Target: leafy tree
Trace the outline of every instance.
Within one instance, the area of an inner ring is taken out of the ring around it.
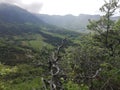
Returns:
[[[95,31],[89,36],[86,37],[88,38],[83,37],[84,40],[81,40],[81,43],[79,47],[71,51],[72,52],[69,56],[71,59],[71,66],[73,74],[72,73],[73,78],[72,78],[74,82],[80,84],[84,84],[88,86],[90,90],[103,90],[107,89],[112,90],[118,90],[120,86],[118,85],[120,81],[119,76],[120,68],[119,70],[120,62],[119,64],[120,57],[120,53],[119,55],[120,49],[120,45],[119,34],[120,36],[119,29],[119,22],[112,21],[111,18],[119,7],[118,2],[119,4],[119,0],[110,0],[107,2],[106,0],[105,3],[100,9],[104,14],[105,15],[101,16],[100,20],[96,21],[91,21],[90,19],[90,24],[86,27],[88,27],[88,29]]]
[[[91,21],[90,19],[90,25],[89,23],[88,27],[90,30],[94,30],[96,33],[93,37],[94,41],[99,48],[103,49],[104,53],[104,58],[101,59],[102,63],[100,65],[102,69],[101,74],[100,72],[101,80],[100,82],[96,81],[98,82],[96,83],[101,83],[100,90],[108,88],[106,89],[118,89],[120,86],[118,85],[117,85],[119,81],[119,70],[120,66],[119,68],[120,62],[119,64],[120,54],[119,56],[120,48],[120,43],[119,36],[120,34],[118,29],[119,21],[116,23],[115,21],[111,20],[111,18],[114,14],[115,12],[119,7],[118,2],[119,4],[119,0],[110,0],[107,2],[106,0],[105,3],[100,9],[102,13],[103,12],[106,14],[102,16],[101,16],[100,20],[96,21]],[[115,80],[118,79],[118,81]]]
[[[115,11],[119,8],[118,2],[119,4],[119,0],[110,0],[107,2],[106,0],[105,3],[100,9],[100,11],[104,13],[104,15],[99,19],[101,20],[95,21],[88,20],[90,21],[90,23],[87,27],[89,28],[87,29],[94,30],[96,33],[97,31],[97,34],[101,35],[102,38],[99,39],[103,39],[100,41],[104,40],[106,41],[103,41],[105,46],[108,47],[110,46],[108,45],[109,41],[108,38],[109,40],[109,33],[112,29],[113,31],[113,27],[115,23],[112,19],[111,21],[111,17],[114,15]]]

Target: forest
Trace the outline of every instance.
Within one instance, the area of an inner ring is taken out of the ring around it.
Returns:
[[[80,32],[80,33],[62,28],[44,23],[40,21],[35,22],[33,19],[33,23],[28,23],[28,21],[31,22],[30,20],[22,22],[22,18],[19,20],[23,23],[16,23],[16,25],[14,21],[8,21],[3,18],[3,16],[1,20],[1,13],[0,15],[0,90],[120,90],[120,19],[113,20],[112,18],[114,17],[116,11],[120,10],[119,0],[109,0],[109,2],[105,1],[104,5],[100,9],[101,15],[98,20],[94,20],[88,19],[89,23],[87,26],[88,32],[84,33]],[[29,15],[31,18],[32,16],[30,13]],[[25,10],[24,13],[28,13]],[[19,22],[18,18],[16,22]],[[41,23],[39,26],[39,22]],[[8,19],[11,20],[13,19]],[[1,12],[1,8],[0,11]]]

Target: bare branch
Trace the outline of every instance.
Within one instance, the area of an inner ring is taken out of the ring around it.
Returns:
[[[63,39],[60,45],[58,46],[56,51],[52,53],[52,55],[51,59],[50,59],[48,64],[49,64],[50,73],[51,79],[52,80],[46,82],[49,82],[49,86],[50,90],[63,90],[63,88],[62,83],[60,79],[63,75],[61,75],[61,70],[58,64],[58,62],[60,59],[60,54],[59,56],[61,48],[63,47],[66,39]],[[44,86],[45,90],[47,88],[45,84]]]

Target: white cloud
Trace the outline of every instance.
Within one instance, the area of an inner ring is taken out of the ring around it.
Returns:
[[[43,6],[41,2],[36,2],[38,1],[35,2],[35,0],[34,1],[34,2],[32,2],[33,0],[0,0],[1,3],[8,3],[18,5],[18,6],[27,10],[34,13],[37,13],[41,10],[42,6]]]
[[[43,6],[42,11],[41,9],[41,13],[45,13],[48,14],[46,13],[53,14],[62,14],[60,15],[65,14],[70,14],[79,15],[80,13],[87,14],[94,14],[98,13],[99,9],[103,3],[103,1],[101,0],[43,0],[44,5]]]
[[[19,5],[22,7],[26,9],[31,12],[36,13],[40,12],[41,9],[43,5],[42,3],[34,3],[36,2],[29,4],[25,4]]]
[[[103,1],[105,0],[0,0],[0,2],[6,2],[18,5],[19,6],[28,10],[29,11],[36,13],[41,12],[39,13],[50,14],[57,14],[61,15],[70,14],[78,15],[82,13],[83,14],[97,14],[99,11],[99,9],[104,2]]]

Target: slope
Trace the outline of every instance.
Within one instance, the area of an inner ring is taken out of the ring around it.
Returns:
[[[25,58],[21,60],[25,60],[26,58],[24,55],[27,51],[28,55],[29,53],[31,57],[31,52],[36,52],[40,51],[43,47],[47,47],[48,49],[52,49],[61,42],[62,39],[66,37],[71,38],[73,38],[80,34],[61,28],[59,28],[55,26],[44,23],[41,19],[39,19],[31,13],[25,10],[14,5],[7,4],[3,3],[4,4],[0,4],[0,42],[1,42],[0,46],[0,50],[3,50],[3,54],[10,56],[8,57],[0,57],[0,61],[4,61],[5,63],[5,60],[10,59],[9,57],[13,60],[12,56],[13,58],[14,56],[14,60],[20,61],[17,59],[21,59],[19,57],[23,56]],[[21,54],[17,51],[19,51],[21,50],[21,48],[23,53]],[[5,53],[9,51],[9,52],[15,52],[10,54],[9,53]],[[69,43],[73,43],[70,39]],[[4,45],[5,43],[5,46],[1,46]],[[6,47],[9,46],[11,47]],[[14,55],[15,53],[15,57]],[[34,55],[33,53],[32,55]],[[12,51],[11,50],[12,48]]]
[[[43,24],[44,22],[43,21],[39,19],[31,13],[17,6],[5,3],[0,3],[0,22],[4,23],[2,22],[13,23],[29,23],[29,22],[34,23],[38,23],[41,24],[39,23]]]
[[[63,27],[63,28],[75,31],[84,32],[88,32],[87,29],[86,25],[87,26],[89,22],[88,20],[90,19],[93,20],[98,20],[100,17],[100,15],[93,15],[81,14],[78,16],[68,15],[62,16],[58,15],[54,15],[40,14],[36,14],[36,16],[45,22],[49,24],[55,25],[59,27]],[[116,20],[117,19],[120,17],[113,17],[112,19]]]
[[[95,20],[101,17],[98,15],[90,15],[80,14],[79,16],[67,15],[63,16],[57,15],[50,15],[52,16],[43,14],[37,14],[39,15],[35,15],[47,23],[50,24],[50,23],[57,26],[65,28],[71,30],[75,31],[86,32],[87,30],[86,26],[88,23],[88,19],[95,19]]]

